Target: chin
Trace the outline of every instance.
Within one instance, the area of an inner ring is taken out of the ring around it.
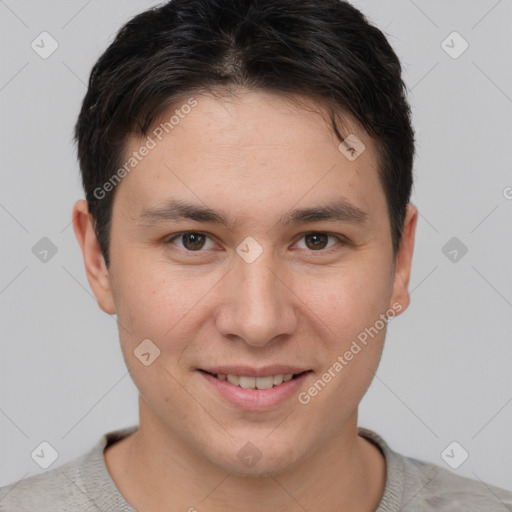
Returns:
[[[232,473],[231,475],[240,477],[258,479],[265,479],[271,476],[276,477],[290,470],[293,465],[289,460],[266,460],[262,457],[253,467],[249,467],[242,464],[238,460],[228,459],[229,460],[216,461],[219,468],[226,472]]]
[[[296,464],[300,454],[296,453],[292,446],[284,440],[281,441],[275,440],[271,443],[263,437],[256,441],[251,442],[247,436],[243,441],[238,440],[230,443],[230,446],[218,452],[206,454],[212,464],[222,470],[230,473],[235,476],[257,478],[267,478],[271,475],[276,476],[289,470]]]

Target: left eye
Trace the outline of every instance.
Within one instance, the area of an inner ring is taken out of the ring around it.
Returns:
[[[304,235],[299,241],[306,240],[306,247],[299,247],[302,248],[310,249],[314,251],[318,251],[326,249],[332,247],[335,243],[328,245],[328,239],[330,238],[339,242],[342,241],[337,237],[326,233],[318,232],[314,232]]]
[[[206,234],[199,232],[182,232],[165,241],[166,244],[171,243],[189,252],[199,252],[203,249],[211,249],[215,245],[211,239]],[[304,248],[314,251],[319,251],[330,248],[338,243],[343,242],[339,237],[325,233],[319,232],[312,232],[303,235],[299,242],[305,240],[305,246],[301,247],[297,246],[302,249]],[[329,237],[334,242],[329,245]]]

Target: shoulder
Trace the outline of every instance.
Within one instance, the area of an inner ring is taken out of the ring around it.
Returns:
[[[85,456],[82,456],[55,469],[17,481],[7,486],[0,488],[0,512],[32,512],[36,510],[40,512],[62,512],[70,510],[82,511],[86,509],[82,507],[85,497],[79,486],[80,473],[79,469],[83,462]]]
[[[419,505],[423,511],[441,511],[452,512],[464,510],[466,512],[503,512],[512,511],[512,493],[477,479],[464,477],[440,466],[413,458],[399,455],[402,459],[405,479],[404,492],[404,499],[408,504],[404,511],[417,510]]]
[[[368,439],[378,446],[386,459],[387,473],[385,488],[381,503],[376,512],[440,512],[505,512],[512,511],[512,492],[491,485],[480,480],[464,477],[438,465],[403,455],[392,450],[386,442],[376,433],[367,429],[359,428],[359,435]]]
[[[101,510],[116,510],[116,512],[134,512],[133,508],[127,503],[119,492],[110,476],[103,456],[103,452],[105,447],[122,439],[136,430],[137,425],[105,434],[88,452],[63,465],[40,474],[25,478],[4,487],[0,487],[0,512],[85,512]]]

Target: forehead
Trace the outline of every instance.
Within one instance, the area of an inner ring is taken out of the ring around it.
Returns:
[[[343,117],[342,132],[357,151],[364,149],[356,159],[334,135],[326,111],[317,103],[305,97],[286,97],[259,91],[247,91],[220,97],[205,94],[187,96],[167,110],[148,132],[148,138],[129,138],[124,159],[137,158],[136,166],[127,173],[121,184],[119,194],[129,201],[132,210],[140,210],[149,204],[157,204],[170,196],[183,195],[209,203],[218,201],[236,203],[235,194],[243,193],[246,200],[286,204],[330,195],[332,200],[337,191],[362,208],[371,209],[384,199],[378,176],[376,147],[372,139],[348,117]],[[141,159],[140,153],[144,146],[151,147]]]

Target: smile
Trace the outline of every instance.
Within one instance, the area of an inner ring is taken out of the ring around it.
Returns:
[[[214,372],[201,369],[197,372],[204,377],[208,389],[237,408],[253,411],[266,411],[274,409],[291,400],[303,389],[305,382],[313,372],[309,370],[305,371],[299,368],[293,368],[294,373],[290,373],[291,367],[286,368],[288,372],[280,374],[278,368],[272,369],[268,368],[264,371],[247,368],[238,368],[240,374],[226,373],[227,367],[223,372],[217,367]],[[246,375],[252,373],[258,375]]]
[[[206,372],[220,380],[226,381],[233,385],[246,389],[256,389],[263,390],[278,386],[285,382],[289,381],[301,374],[294,374],[290,373],[286,374],[279,374],[271,376],[261,377],[242,376],[230,374],[224,374],[222,373],[214,374]]]

